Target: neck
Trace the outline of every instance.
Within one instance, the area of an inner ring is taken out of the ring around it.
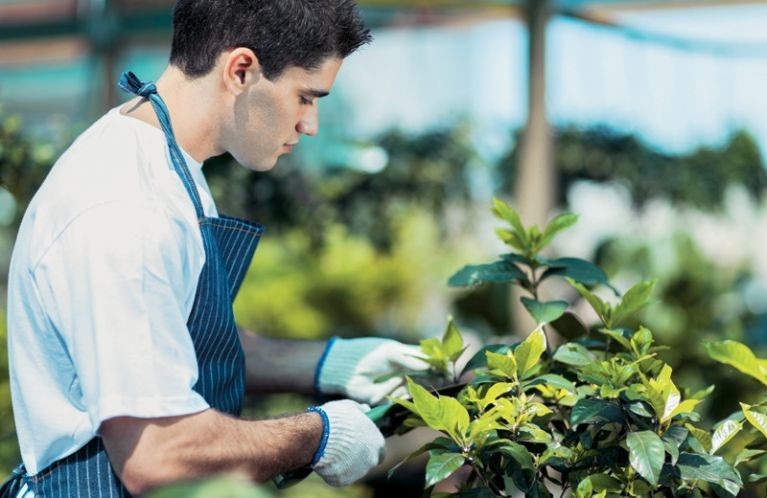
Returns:
[[[200,163],[224,152],[219,145],[220,127],[220,107],[217,103],[217,90],[208,77],[189,79],[177,67],[169,66],[156,82],[158,92],[167,106],[176,140],[180,147]],[[123,114],[136,118],[158,128],[160,125],[151,103],[144,99],[136,98],[121,109]]]

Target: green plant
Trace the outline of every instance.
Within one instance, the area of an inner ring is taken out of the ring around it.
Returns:
[[[715,442],[721,440],[720,447],[732,440],[730,452],[742,474],[748,475],[747,481],[752,484],[764,486],[767,481],[767,397],[763,391],[755,404],[740,403],[740,410],[732,414],[718,424],[714,437]],[[716,361],[730,366],[760,382],[763,386],[767,386],[767,359],[758,358],[749,347],[736,341],[728,340],[706,343],[706,348],[710,357]]]
[[[456,394],[434,393],[408,379],[410,398],[393,400],[411,412],[401,430],[425,424],[443,434],[411,455],[429,454],[425,483],[428,495],[436,484],[465,465],[471,472],[456,494],[438,493],[431,496],[511,496],[521,492],[530,497],[565,496],[583,497],[632,496],[737,496],[744,484],[733,463],[715,453],[727,442],[732,423],[713,432],[700,426],[696,407],[714,387],[684,397],[672,378],[672,369],[657,356],[665,348],[655,345],[653,335],[646,327],[625,328],[633,314],[648,305],[655,281],[639,282],[621,296],[611,287],[604,272],[590,262],[573,258],[548,259],[539,254],[554,237],[577,221],[571,213],[557,217],[544,228],[523,226],[515,210],[496,198],[492,212],[507,225],[496,232],[513,251],[493,263],[465,266],[448,281],[453,286],[470,286],[502,281],[520,287],[529,294],[521,300],[538,325],[526,339],[516,345],[488,345],[468,361],[464,373],[473,372],[474,378]],[[540,301],[540,285],[552,278],[563,278],[589,303],[600,320],[597,326],[588,329],[571,310],[568,300]],[[610,289],[620,298],[613,303],[592,291],[594,285]],[[554,330],[568,340],[553,350],[550,339]],[[459,332],[451,332],[453,351],[462,349]],[[422,347],[430,363],[441,355]]]

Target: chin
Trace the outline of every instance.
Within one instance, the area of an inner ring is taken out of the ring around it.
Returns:
[[[252,160],[235,157],[236,161],[248,169],[259,172],[266,172],[271,170],[275,167],[276,163],[276,159],[263,160],[259,161]]]

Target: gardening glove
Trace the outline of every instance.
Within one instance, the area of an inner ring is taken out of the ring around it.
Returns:
[[[374,405],[383,401],[387,396],[402,397],[408,393],[404,384],[404,376],[419,372],[426,372],[429,368],[428,364],[417,358],[422,355],[419,347],[403,344],[395,340],[376,338],[368,338],[346,339],[332,338],[328,342],[324,353],[318,364],[315,379],[317,391],[324,394],[339,394],[357,401]]]
[[[320,445],[314,457],[312,464],[313,470],[329,484],[338,487],[350,484],[364,477],[370,470],[381,462],[384,456],[385,441],[383,436],[371,419],[364,415],[371,407],[349,400],[340,400],[326,403],[318,407],[309,408],[309,410],[319,413],[323,421],[323,434]]]

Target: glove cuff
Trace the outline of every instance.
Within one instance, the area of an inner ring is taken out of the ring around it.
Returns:
[[[328,393],[328,391],[324,391],[320,381],[322,373],[323,367],[324,367],[331,349],[336,342],[340,340],[337,336],[332,336],[327,342],[324,350],[317,364],[315,369],[314,382],[314,388],[316,393]]]
[[[337,486],[342,484],[344,474],[352,472],[363,460],[372,459],[383,447],[383,437],[373,423],[360,411],[359,406],[363,406],[347,400],[328,403],[322,407],[327,415],[329,436],[322,456],[313,467],[329,484]],[[378,461],[369,461],[364,464],[365,472],[375,465]],[[366,454],[371,448],[379,448],[371,454]],[[366,452],[360,453],[360,446],[367,448]]]
[[[322,407],[316,406],[307,408],[306,412],[314,412],[319,414],[323,423],[323,430],[319,446],[312,459],[310,466],[314,467],[324,455],[330,431],[330,425],[328,415]]]

